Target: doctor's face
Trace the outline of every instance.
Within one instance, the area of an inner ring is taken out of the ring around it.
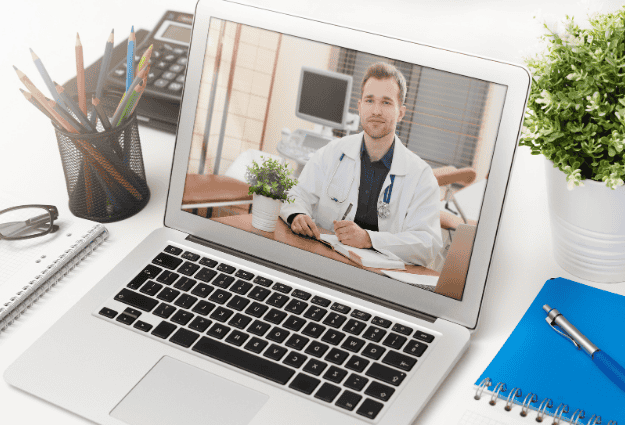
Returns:
[[[361,98],[358,102],[358,107],[361,123],[365,132],[373,139],[381,139],[390,134],[394,135],[397,123],[404,117],[406,108],[399,100],[400,89],[397,83],[393,78],[379,79],[373,77],[368,79],[363,88]]]

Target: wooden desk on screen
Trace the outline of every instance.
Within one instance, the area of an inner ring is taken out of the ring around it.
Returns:
[[[278,218],[278,220],[275,232],[268,232],[257,229],[252,226],[252,214],[245,214],[212,219],[218,222],[250,232],[271,239],[314,253],[357,267],[361,268],[381,274],[380,269],[362,267],[324,244],[318,241],[301,237],[293,233],[285,222]],[[439,280],[434,292],[457,298],[462,291],[463,282],[456,281],[453,285],[443,283]],[[421,266],[411,265],[406,265],[406,271],[415,274],[434,276],[440,276],[436,271]]]

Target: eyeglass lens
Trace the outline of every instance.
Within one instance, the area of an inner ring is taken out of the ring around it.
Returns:
[[[30,237],[47,233],[50,229],[52,221],[50,213],[45,208],[33,207],[26,207],[5,212],[0,215],[0,235],[5,238],[21,238]]]

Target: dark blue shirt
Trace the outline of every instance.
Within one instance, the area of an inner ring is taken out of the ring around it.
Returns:
[[[378,231],[377,202],[385,180],[390,170],[392,162],[394,150],[394,141],[387,153],[378,161],[372,162],[367,151],[363,138],[361,149],[361,170],[358,203],[354,222],[359,226],[364,229],[372,231]]]

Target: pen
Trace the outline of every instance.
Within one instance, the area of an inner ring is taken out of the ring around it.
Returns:
[[[572,341],[575,346],[579,349],[583,349],[591,358],[593,362],[604,374],[622,390],[625,391],[625,369],[607,354],[601,350],[588,339],[563,316],[557,309],[553,309],[547,305],[543,305],[543,309],[548,315],[546,319],[547,323],[558,333]],[[562,332],[555,327],[562,329]]]
[[[353,205],[354,204],[350,203],[342,218],[342,220],[346,220],[345,219],[351,210]]]

